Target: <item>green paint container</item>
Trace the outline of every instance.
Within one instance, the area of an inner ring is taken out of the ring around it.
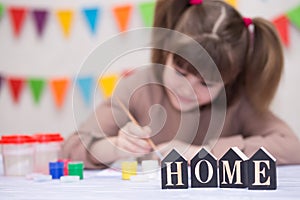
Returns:
[[[68,168],[69,176],[79,176],[81,180],[82,178],[83,180],[83,172],[84,166],[83,162],[69,162],[68,164]]]

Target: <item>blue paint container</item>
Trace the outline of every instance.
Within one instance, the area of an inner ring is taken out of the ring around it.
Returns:
[[[64,175],[64,163],[62,162],[50,162],[49,165],[49,173],[52,177],[52,179],[60,179],[60,177]]]

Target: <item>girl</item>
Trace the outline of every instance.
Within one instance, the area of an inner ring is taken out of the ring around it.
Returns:
[[[152,62],[167,66],[139,71],[122,80],[114,94],[127,104],[129,110],[137,120],[141,126],[133,124],[115,100],[110,99],[102,103],[91,117],[65,143],[63,148],[65,157],[74,160],[84,160],[86,168],[103,168],[116,160],[149,155],[152,151],[151,147],[145,138],[151,138],[163,155],[170,150],[175,147],[181,151],[187,159],[191,159],[203,145],[210,148],[213,154],[219,158],[231,147],[237,146],[249,157],[263,145],[277,160],[277,164],[300,164],[300,155],[293,152],[300,152],[300,143],[297,137],[285,123],[271,113],[269,106],[273,98],[280,80],[283,67],[283,57],[282,48],[277,34],[272,24],[262,18],[248,19],[243,18],[239,12],[229,5],[221,1],[209,0],[158,0],[156,5],[154,26],[177,31],[190,37],[204,48],[217,66],[223,81],[217,81],[202,74],[182,56],[157,49],[152,50]],[[223,90],[226,94],[226,113],[224,123],[219,123],[212,118],[213,105],[222,110],[218,103],[224,96]],[[206,137],[211,135],[208,131],[210,122],[216,127],[221,125],[220,136]],[[189,52],[188,44],[179,45],[179,49]],[[168,46],[168,38],[160,42]],[[250,30],[249,24],[254,26],[254,30]]]

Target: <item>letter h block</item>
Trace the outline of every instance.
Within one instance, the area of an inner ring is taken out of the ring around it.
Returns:
[[[187,189],[188,187],[188,169],[187,160],[182,157],[177,151],[173,149],[161,162],[161,179],[162,189]]]

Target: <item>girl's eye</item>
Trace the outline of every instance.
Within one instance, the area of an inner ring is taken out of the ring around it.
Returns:
[[[186,76],[186,74],[177,70],[175,70],[177,75],[184,76]]]
[[[201,85],[205,87],[211,87],[212,85],[213,84],[208,84],[203,81],[201,81]]]

